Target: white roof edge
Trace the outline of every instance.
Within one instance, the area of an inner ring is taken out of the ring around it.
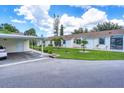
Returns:
[[[10,34],[0,34],[0,38],[8,38],[21,39],[43,39],[41,37],[33,36],[28,36],[22,35]]]

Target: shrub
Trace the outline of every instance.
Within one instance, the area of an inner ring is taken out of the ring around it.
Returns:
[[[46,49],[42,50],[46,53],[48,53],[48,49]]]
[[[48,50],[48,53],[51,54],[53,53],[52,50]]]

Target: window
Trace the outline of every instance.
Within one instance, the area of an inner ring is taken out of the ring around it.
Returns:
[[[99,44],[105,44],[105,38],[99,38]]]
[[[113,49],[122,50],[123,48],[123,35],[113,35],[115,36],[111,36],[110,43],[110,48]]]
[[[79,44],[81,43],[81,39],[76,39],[75,38],[74,43]]]
[[[0,49],[4,49],[4,47],[0,45]]]
[[[66,40],[63,40],[63,44],[66,44]]]

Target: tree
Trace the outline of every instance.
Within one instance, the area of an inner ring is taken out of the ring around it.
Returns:
[[[54,33],[55,36],[59,36],[59,29],[60,19],[58,15],[56,16],[54,13],[54,21],[53,25]]]
[[[63,38],[59,37],[55,37],[57,38],[53,38],[52,41],[54,41],[55,47],[60,47],[61,45],[61,40],[63,40]]]
[[[33,28],[31,28],[27,30],[24,32],[24,35],[34,36],[38,36],[36,34],[36,30]]]
[[[119,24],[115,24],[111,22],[105,22],[101,24],[99,24],[95,27],[92,29],[95,31],[101,31],[110,30],[121,29],[123,27],[118,25]]]
[[[73,33],[72,31],[72,34],[79,34],[80,33],[76,28]]]
[[[27,30],[24,32],[24,35],[35,36],[37,36],[36,31],[34,28],[31,28]],[[36,41],[36,40],[30,40],[30,44],[32,48],[34,48],[34,44],[35,46],[37,42]]]
[[[86,49],[85,50],[86,46],[87,43],[88,45],[88,41],[86,39],[82,39],[84,40],[81,40],[80,45],[82,46],[83,50],[84,53]]]
[[[71,33],[74,34],[87,33],[88,31],[88,29],[86,28],[82,28],[80,27],[79,29],[75,29],[74,32]]]
[[[61,25],[60,30],[60,36],[63,36],[64,34],[64,27],[65,26]]]
[[[19,33],[19,30],[14,26],[10,24],[6,23],[0,25],[0,29],[10,31],[8,32]]]
[[[85,27],[84,32],[87,33],[88,31],[87,27],[86,29]]]

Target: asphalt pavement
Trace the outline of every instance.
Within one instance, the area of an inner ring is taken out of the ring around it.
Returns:
[[[0,87],[3,88],[115,88],[113,87],[119,88],[123,88],[124,86],[124,62],[123,60],[111,61],[93,61],[77,60],[59,59],[55,59],[49,58],[47,59],[36,61],[29,63],[25,63],[17,65],[13,65],[5,67],[0,67]]]

